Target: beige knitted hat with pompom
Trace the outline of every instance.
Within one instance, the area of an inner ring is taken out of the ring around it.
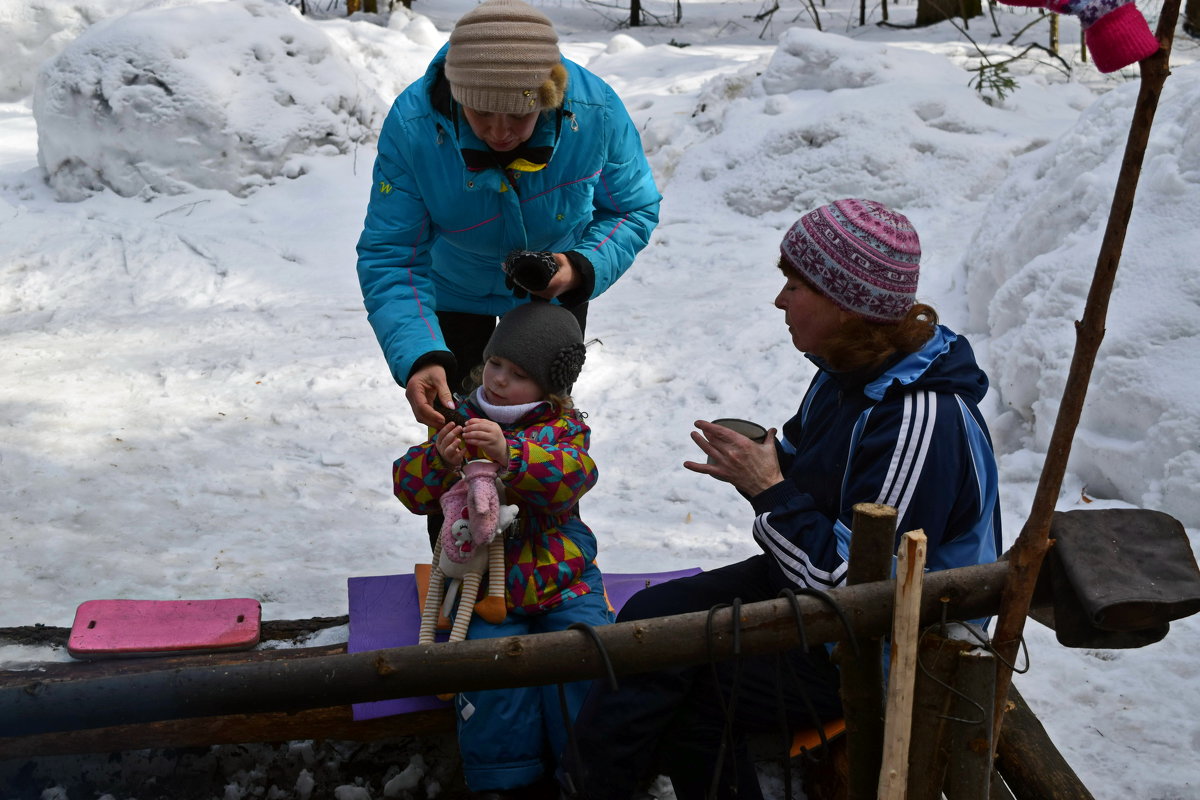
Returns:
[[[567,76],[557,44],[558,38],[551,22],[544,14],[520,0],[487,0],[459,19],[450,36],[445,71],[454,99],[462,105],[475,111],[521,115],[561,105],[566,88]]]

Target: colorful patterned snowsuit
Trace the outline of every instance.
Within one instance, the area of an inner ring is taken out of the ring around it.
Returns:
[[[598,626],[612,621],[599,569],[594,564],[597,548],[594,534],[578,516],[575,504],[597,481],[597,468],[588,453],[590,430],[577,410],[559,411],[544,401],[511,425],[502,425],[509,443],[509,463],[499,476],[505,487],[504,503],[516,503],[521,514],[505,541],[506,599],[510,614],[497,626],[475,616],[467,633],[470,640],[564,630],[576,621]],[[562,752],[566,736],[555,685],[460,693],[456,696],[459,742],[467,784],[475,791],[512,789],[535,782],[549,766],[547,757]],[[432,441],[413,447],[393,464],[394,494],[415,514],[439,513],[439,499],[460,477],[441,458]],[[565,686],[572,719],[581,704],[589,683],[579,682]],[[470,417],[485,416],[470,400],[460,408]]]

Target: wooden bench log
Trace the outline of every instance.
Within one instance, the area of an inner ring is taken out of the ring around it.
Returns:
[[[1017,800],[1043,800],[1048,797],[1057,800],[1093,800],[1093,796],[1078,777],[1052,741],[1042,724],[1020,694],[1015,685],[1010,684],[1008,691],[1009,702],[1000,731],[997,749],[996,767]]]
[[[332,649],[253,651],[248,653],[74,664],[47,665],[41,670],[0,673],[0,741],[11,755],[18,754],[22,740],[35,735],[201,718],[287,714],[405,696],[422,696],[444,691],[528,685],[601,677],[605,669],[592,640],[578,630],[565,632],[348,654]],[[669,664],[707,662],[710,651],[704,633],[708,613],[699,613],[611,625],[596,629],[618,674],[657,668]],[[930,574],[922,604],[922,619],[929,623],[944,616],[974,618],[994,612],[1008,570],[1000,562]],[[772,652],[796,646],[800,641],[790,604],[782,599],[742,606],[741,647],[745,653]],[[836,590],[831,595],[848,612],[856,636],[879,636],[890,626],[893,584],[884,581]],[[838,641],[846,635],[838,616],[817,599],[801,596],[800,603],[810,641]],[[714,652],[725,659],[732,654],[730,609],[715,614]],[[283,717],[265,717],[260,740],[279,741],[290,737],[269,732]],[[171,723],[160,727],[158,746],[172,746]],[[23,754],[34,755],[50,741],[44,737]],[[108,739],[107,752],[122,749],[121,741]]]

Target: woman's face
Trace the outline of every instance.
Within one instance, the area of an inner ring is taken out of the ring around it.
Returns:
[[[797,350],[820,357],[824,356],[825,342],[852,316],[827,298],[812,289],[805,282],[785,271],[785,285],[775,299],[774,305],[785,312],[785,318],[793,343]]]
[[[542,400],[544,395],[539,385],[525,372],[510,360],[497,356],[492,356],[485,362],[482,378],[482,382],[488,401],[497,406],[520,405]]]
[[[499,152],[511,151],[529,139],[537,122],[539,112],[535,111],[524,115],[503,114],[477,111],[464,107],[463,112],[473,132],[493,150]]]

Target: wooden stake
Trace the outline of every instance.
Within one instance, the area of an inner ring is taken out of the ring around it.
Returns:
[[[976,646],[971,642],[945,638],[945,631],[936,626],[934,631],[927,631],[921,636],[918,646],[919,669],[916,682],[910,750],[907,800],[941,800],[949,756],[948,745],[951,707],[956,696],[952,691],[960,661],[958,655]],[[924,593],[931,593],[928,581]]]
[[[881,637],[857,637],[858,653],[856,658],[845,642],[839,643],[832,656],[841,673],[840,691],[846,724],[849,771],[848,800],[875,800],[882,760],[883,736],[883,686]],[[885,581],[890,577],[892,557],[895,549],[896,509],[881,504],[861,503],[854,506],[847,574],[847,585]]]
[[[917,663],[917,645],[920,628],[919,613],[927,544],[923,530],[906,532],[902,537],[898,553],[889,674],[882,763],[877,797],[881,800],[902,800],[906,796],[909,747]]]
[[[955,719],[949,727],[948,758],[943,790],[946,800],[988,800],[994,771],[992,764],[992,697],[994,692],[996,660],[991,652],[978,646],[959,653],[955,681],[956,698],[952,712]]]
[[[1147,143],[1162,87],[1169,72],[1169,57],[1179,10],[1179,0],[1164,0],[1156,34],[1161,44],[1159,52],[1140,62],[1142,80],[1102,244],[1081,322],[1076,323],[1076,346],[1030,514],[1008,556],[1010,578],[1004,590],[993,643],[1000,661],[996,683],[993,743],[998,742],[1014,664],[1040,568],[1049,544],[1049,527],[1065,473],[1073,439],[1081,414],[1095,358],[1104,334],[1105,321]]]

